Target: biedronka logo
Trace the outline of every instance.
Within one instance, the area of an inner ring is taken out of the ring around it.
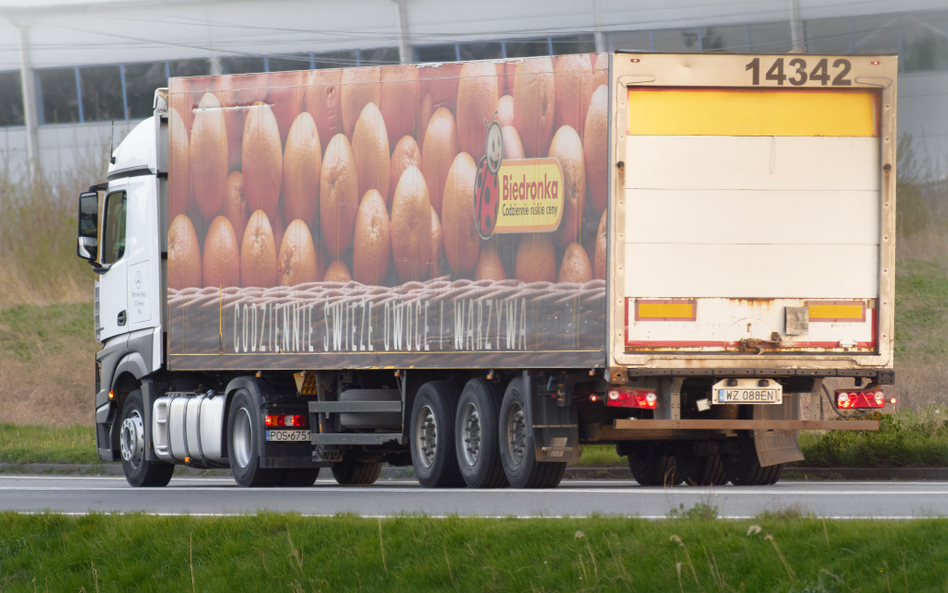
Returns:
[[[484,122],[488,126],[485,153],[479,164],[475,188],[475,214],[480,236],[486,240],[496,233],[549,232],[557,229],[562,218],[563,202],[563,172],[558,160],[553,158],[513,159],[503,160],[503,140],[500,126],[494,114],[494,122]]]

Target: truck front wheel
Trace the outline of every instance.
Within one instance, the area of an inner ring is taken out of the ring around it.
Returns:
[[[458,396],[458,390],[455,384],[447,381],[433,381],[424,384],[417,392],[412,409],[410,429],[410,447],[414,473],[420,484],[425,487],[459,487],[465,485],[458,466],[455,450],[454,430]]]
[[[145,457],[146,444],[144,433],[144,409],[141,390],[134,390],[127,397],[122,412],[120,423],[120,448],[124,473],[129,484],[136,487],[162,487],[168,485],[174,470],[174,464],[157,461],[148,461]]]
[[[536,461],[533,437],[527,432],[527,416],[522,381],[519,377],[512,380],[506,389],[500,409],[500,431],[499,440],[501,459],[505,473],[511,485],[516,488],[555,488],[565,476],[566,462],[540,462]]]
[[[248,391],[240,388],[233,397],[228,415],[228,456],[233,477],[237,484],[242,487],[260,487],[273,486],[280,478],[279,470],[259,468],[260,442],[258,420],[258,412]]]

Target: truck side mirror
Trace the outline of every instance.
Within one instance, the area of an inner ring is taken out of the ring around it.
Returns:
[[[98,194],[94,192],[82,192],[79,197],[77,252],[77,256],[94,264],[97,257],[98,215]]]

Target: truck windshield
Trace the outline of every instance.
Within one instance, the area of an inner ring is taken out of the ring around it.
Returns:
[[[123,257],[125,249],[126,221],[126,192],[117,192],[107,196],[105,207],[104,233],[101,254],[103,264],[111,264]]]

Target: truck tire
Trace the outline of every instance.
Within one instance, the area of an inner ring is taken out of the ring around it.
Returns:
[[[771,466],[761,467],[757,456],[756,447],[752,438],[742,438],[740,444],[740,452],[722,456],[725,472],[730,482],[736,486],[748,486],[771,485],[777,482],[782,474],[785,464],[778,464]]]
[[[642,486],[675,486],[681,483],[683,479],[675,462],[675,458],[671,453],[667,443],[643,441],[630,446],[627,453],[627,460],[634,479]]]
[[[258,413],[252,397],[246,389],[238,389],[231,401],[227,424],[228,454],[231,469],[235,482],[242,487],[265,487],[274,486],[280,479],[282,470],[259,467],[260,453],[260,444],[258,420]]]
[[[675,455],[675,464],[685,484],[696,486],[725,485],[728,481],[721,455],[698,456],[692,455]]]
[[[279,470],[280,474],[277,483],[279,486],[290,487],[310,487],[314,485],[318,477],[320,468],[304,468],[302,469],[289,469]]]
[[[501,488],[509,485],[500,457],[498,432],[499,428],[499,411],[502,395],[493,383],[482,378],[468,380],[461,394],[457,409],[455,428],[455,446],[460,472],[467,486],[473,488]]]
[[[125,401],[119,423],[120,433],[120,449],[123,470],[128,483],[135,487],[164,487],[170,482],[175,465],[157,460],[149,461],[145,459],[145,452],[147,445],[144,434],[144,409],[141,391],[137,389],[129,393]]]
[[[333,476],[339,485],[369,485],[375,483],[380,475],[382,466],[381,462],[369,463],[344,460],[344,461],[333,463],[331,469]]]
[[[458,389],[454,383],[446,381],[433,381],[424,384],[418,391],[413,404],[410,425],[410,447],[413,466],[415,475],[421,485],[428,488],[461,487],[465,485],[458,466],[455,448],[454,428],[457,409]]]
[[[502,465],[510,485],[516,488],[555,488],[564,477],[567,462],[537,462],[535,457],[534,440],[528,434],[526,428],[526,410],[522,382],[519,377],[512,380],[507,387],[500,408],[500,427],[499,442]]]

